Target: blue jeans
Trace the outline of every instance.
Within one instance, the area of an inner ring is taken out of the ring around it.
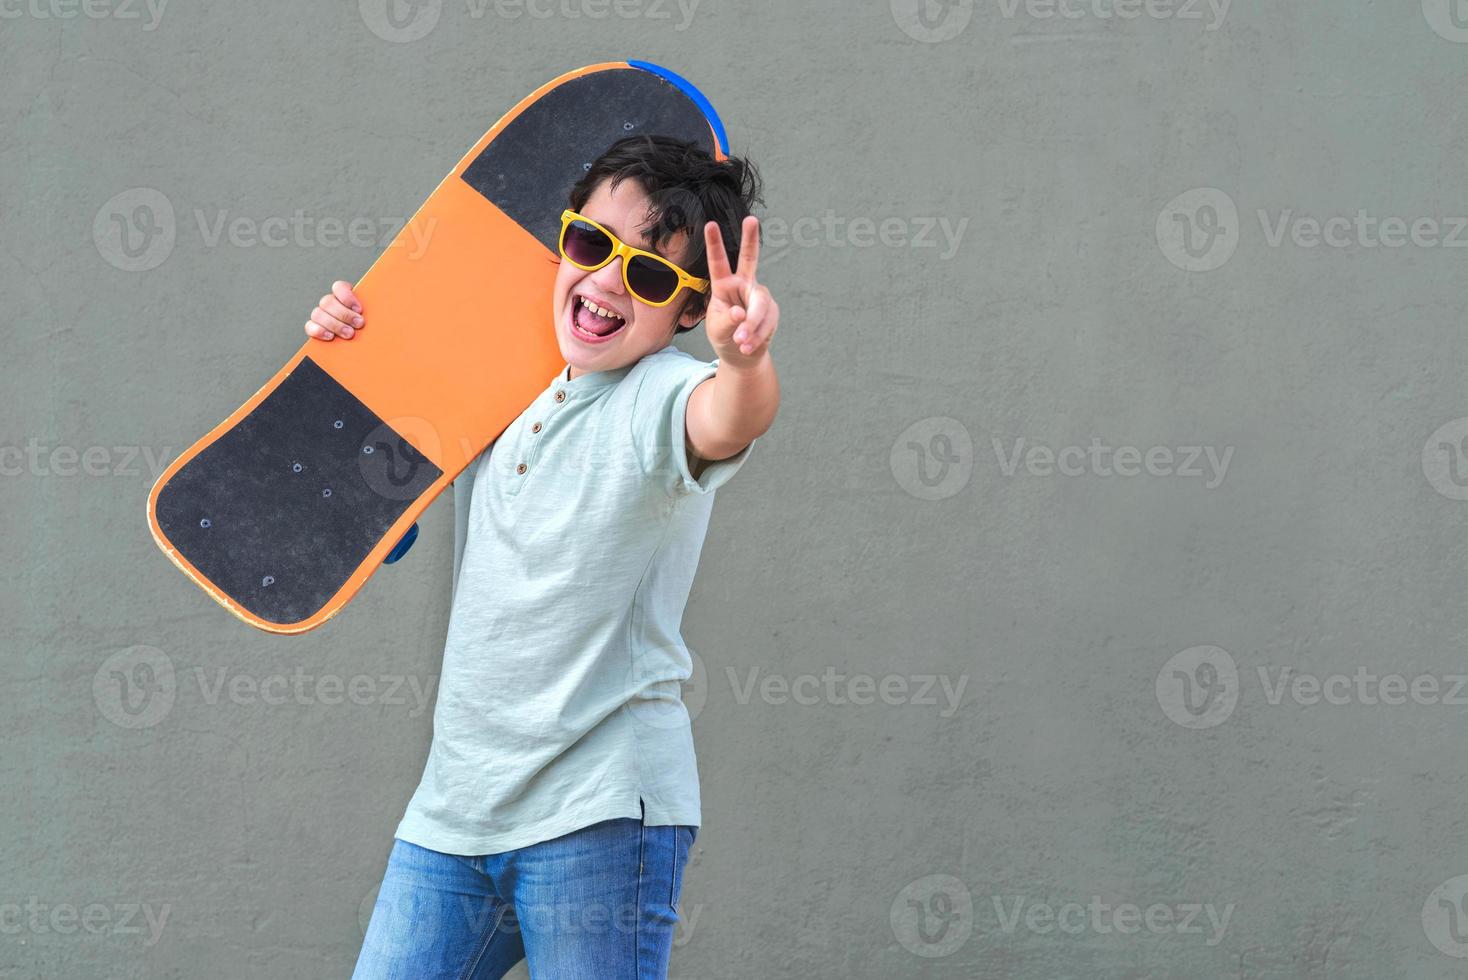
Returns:
[[[557,838],[503,853],[471,857],[447,855],[396,838],[352,980],[442,979],[447,980],[494,980],[525,958],[532,980],[643,980],[666,977],[678,910],[682,873],[698,828],[690,826],[646,826],[639,819],[619,818],[598,823]]]

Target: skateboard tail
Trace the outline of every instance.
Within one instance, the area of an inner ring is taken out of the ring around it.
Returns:
[[[713,132],[720,157],[727,156],[729,149],[726,132],[718,115],[711,103],[691,82],[670,70],[646,61],[632,60],[625,63],[630,67],[648,71],[666,79],[681,89],[703,112]]]

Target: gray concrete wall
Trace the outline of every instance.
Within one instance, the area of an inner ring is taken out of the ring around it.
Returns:
[[[1462,976],[1468,951],[1463,566],[1468,398],[1463,387],[1467,14],[1449,3],[957,0],[918,19],[917,0],[854,4],[672,0],[424,1],[394,28],[380,0],[278,5],[0,0],[0,324],[4,345],[0,502],[6,540],[0,772],[0,977],[347,977],[400,814],[424,761],[448,605],[452,503],[434,503],[419,544],[322,630],[287,640],[245,628],[182,578],[150,541],[143,506],[155,472],[252,393],[301,342],[300,324],[330,280],[362,273],[379,248],[333,240],[330,221],[396,230],[476,136],[532,87],[582,63],[641,56],[693,77],[768,179],[764,278],[781,304],[782,415],[746,469],[720,495],[684,627],[703,669],[690,687],[707,817],[690,866],[673,976],[692,978],[1445,978]],[[146,248],[129,257],[116,235],[141,203],[153,208]],[[270,219],[293,227],[280,248],[255,239]],[[679,343],[710,357],[699,333]]]

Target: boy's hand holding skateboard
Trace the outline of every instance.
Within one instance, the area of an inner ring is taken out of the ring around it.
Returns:
[[[351,283],[339,280],[333,284],[331,293],[323,296],[311,313],[310,318],[304,327],[305,332],[314,339],[330,341],[339,336],[344,339],[351,339],[355,332],[366,327],[361,304],[355,295]]]
[[[311,314],[310,320],[305,321],[305,334],[318,340],[352,339],[352,335],[367,326],[367,320],[363,316],[363,305],[352,290],[352,284],[339,278],[332,286],[332,292],[326,293]]]

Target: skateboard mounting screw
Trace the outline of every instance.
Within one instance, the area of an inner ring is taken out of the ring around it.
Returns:
[[[321,493],[322,497],[329,498],[332,494],[332,490],[329,488],[324,488]]]
[[[341,430],[344,426],[344,422],[341,420],[336,420],[333,424],[334,429]]]
[[[298,462],[293,462],[292,467],[292,472],[298,473],[302,472],[303,468],[302,464]]]
[[[209,529],[212,525],[211,519],[206,518],[202,518],[199,523],[200,527],[204,529]]]
[[[374,453],[374,446],[368,445],[364,446],[362,450],[363,454],[370,455]]]
[[[267,587],[271,586],[275,581],[274,576],[266,575],[262,580],[262,586]]]

